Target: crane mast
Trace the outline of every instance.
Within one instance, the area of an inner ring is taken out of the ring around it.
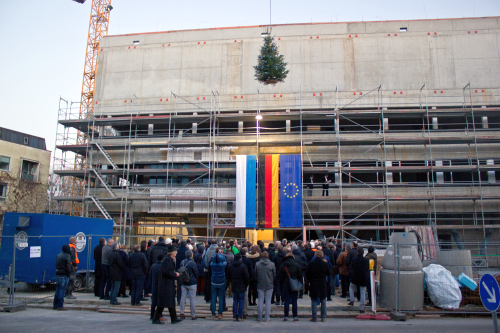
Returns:
[[[92,2],[89,26],[86,51],[81,97],[81,101],[79,115],[79,119],[89,119],[93,117],[95,93],[95,82],[100,44],[101,38],[108,34],[109,20],[111,8],[111,0],[93,0]],[[85,189],[87,177],[82,180],[74,177],[71,189],[72,195],[85,197]],[[86,169],[88,155],[75,154],[74,170],[82,170]],[[84,216],[84,205],[85,199],[80,202],[71,201],[71,215],[80,216]],[[88,145],[89,141],[89,137],[86,133],[78,131],[76,145]]]

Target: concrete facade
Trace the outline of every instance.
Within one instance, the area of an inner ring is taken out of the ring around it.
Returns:
[[[102,101],[102,106],[123,106],[123,101],[133,99],[133,103],[148,104],[170,96],[172,92],[181,96],[210,96],[211,91],[217,91],[223,100],[243,95],[245,100],[259,91],[263,94],[285,94],[284,98],[292,99],[298,97],[299,92],[332,92],[337,88],[348,97],[354,92],[369,91],[381,85],[383,90],[404,91],[405,96],[412,96],[426,83],[429,90],[446,90],[446,95],[461,94],[462,89],[469,81],[474,88],[498,90],[500,71],[500,18],[489,18],[352,23],[334,23],[273,26],[272,34],[287,62],[290,73],[286,81],[273,86],[265,86],[254,80],[254,69],[262,42],[260,35],[265,27],[233,28],[109,36],[103,39],[99,61],[96,94]],[[480,103],[490,98],[484,93],[473,97]],[[407,28],[407,32],[401,32],[400,28]]]

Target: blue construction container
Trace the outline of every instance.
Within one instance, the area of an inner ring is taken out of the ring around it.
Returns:
[[[94,280],[93,275],[94,267],[93,250],[99,243],[99,238],[103,237],[108,238],[112,236],[113,230],[113,220],[77,217],[60,215],[26,213],[6,213],[4,217],[3,234],[0,252],[0,275],[5,276],[9,274],[9,268],[12,264],[14,244],[16,239],[15,279],[19,282],[24,282],[32,284],[42,284],[56,282],[55,267],[56,257],[61,252],[63,244],[69,244],[69,237],[74,236],[78,238],[76,246],[79,260],[76,283],[78,287],[85,285],[86,275],[89,271],[90,287]],[[89,254],[90,258],[87,265]]]

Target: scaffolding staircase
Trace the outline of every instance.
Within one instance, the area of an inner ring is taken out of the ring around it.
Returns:
[[[99,200],[98,199],[94,197],[90,197],[90,198],[100,211],[106,219],[112,219],[112,217],[110,215]]]
[[[111,158],[104,148],[98,143],[94,143],[94,144],[99,150],[110,164],[115,170],[119,169],[117,165],[115,163]]]
[[[103,175],[96,169],[92,169],[92,170],[96,176],[100,181],[113,198],[116,198],[117,196],[115,192],[113,191],[111,187],[105,179]]]

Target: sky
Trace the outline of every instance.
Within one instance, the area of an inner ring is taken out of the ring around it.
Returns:
[[[82,5],[70,0],[0,0],[0,126],[14,130],[45,138],[48,150],[54,150],[59,99],[61,97],[69,101],[79,101],[81,92],[86,44],[92,0],[88,0]],[[109,35],[161,31],[269,24],[269,0],[214,0],[210,1],[192,0],[181,1],[159,0],[112,0],[113,9],[110,18]],[[272,24],[319,22],[337,22],[399,20],[500,16],[500,0],[494,0],[405,0],[366,0],[348,1],[326,0],[272,0]]]

